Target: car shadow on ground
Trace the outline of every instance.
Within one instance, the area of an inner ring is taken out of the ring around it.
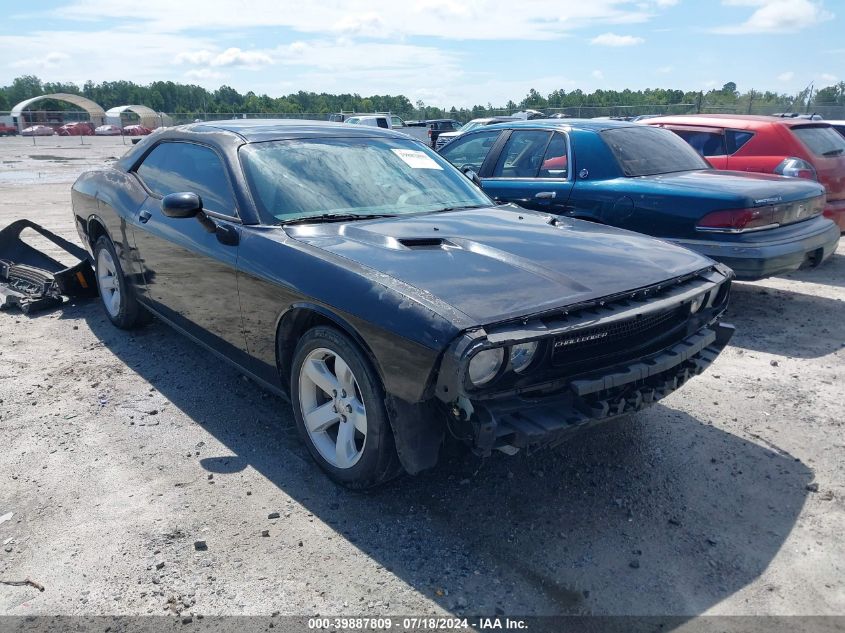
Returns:
[[[845,254],[835,253],[820,266],[816,268],[808,268],[799,270],[784,276],[785,279],[801,281],[801,282],[814,283],[838,287],[845,287]]]
[[[436,469],[415,477],[405,477],[371,493],[351,493],[329,481],[310,459],[295,430],[288,404],[240,377],[238,372],[159,322],[135,333],[118,332],[103,316],[98,304],[73,307],[106,347],[227,448],[231,455],[210,455],[199,463],[219,476],[251,467],[412,588],[454,613],[561,614],[700,614],[758,578],[776,555],[800,514],[813,473],[809,468],[775,446],[761,446],[711,426],[705,409],[699,419],[660,404],[632,419],[586,431],[558,449],[508,457],[498,453],[483,462],[469,456],[446,458]],[[194,388],[198,378],[215,389]],[[338,574],[358,573],[338,566]]]
[[[833,316],[842,313],[844,302],[815,295],[783,290],[752,283],[734,283],[725,320],[736,325],[737,329],[730,345],[745,349],[799,358],[818,358],[835,352],[845,346],[845,320]]]

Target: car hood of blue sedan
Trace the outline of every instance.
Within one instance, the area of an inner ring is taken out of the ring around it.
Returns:
[[[552,216],[509,205],[498,207],[338,223],[304,224],[284,227],[290,237],[369,268],[376,276],[389,276],[453,307],[480,325],[526,316],[655,284],[712,266],[713,261],[689,250],[646,236],[585,221],[559,220],[553,224]]]

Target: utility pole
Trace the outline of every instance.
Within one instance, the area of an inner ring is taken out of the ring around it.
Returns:
[[[755,91],[752,89],[749,94],[749,101],[748,105],[747,114],[751,114],[753,101],[755,95]]]

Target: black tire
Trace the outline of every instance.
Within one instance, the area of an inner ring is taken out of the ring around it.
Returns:
[[[291,379],[290,390],[295,420],[300,436],[314,459],[332,480],[348,488],[361,490],[378,486],[396,477],[404,472],[399,462],[388,414],[385,407],[384,387],[372,364],[357,344],[337,329],[326,326],[317,326],[307,331],[298,342],[294,354],[290,373]],[[306,428],[300,400],[299,379],[302,366],[309,353],[322,347],[339,355],[348,365],[355,376],[363,403],[366,409],[367,431],[362,454],[355,464],[347,468],[338,468],[322,457]]]
[[[94,255],[95,269],[101,305],[105,313],[112,323],[119,328],[127,330],[137,328],[151,321],[152,315],[138,303],[134,290],[127,282],[114,246],[112,242],[108,236],[103,235],[98,238],[94,246]],[[111,257],[115,267],[115,280],[120,290],[120,304],[116,314],[112,314],[105,304],[105,297],[100,285],[100,254],[104,249]]]

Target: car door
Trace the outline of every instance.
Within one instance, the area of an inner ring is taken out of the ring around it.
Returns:
[[[133,170],[147,191],[148,196],[139,210],[134,235],[145,283],[145,295],[155,309],[208,344],[217,347],[222,342],[241,350],[245,349],[237,290],[237,266],[240,223],[227,169],[216,151],[204,145],[178,141],[163,141],[153,148]],[[198,194],[203,202],[204,218],[169,218],[161,212],[162,198],[167,194],[186,191]]]
[[[485,170],[480,174],[483,188],[495,201],[516,203],[523,207],[551,213],[565,213],[568,200],[572,187],[569,144],[566,135],[555,130],[513,130],[494,161],[489,160],[485,166]]]

